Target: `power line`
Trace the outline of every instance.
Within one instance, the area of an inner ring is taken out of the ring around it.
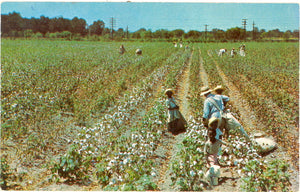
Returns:
[[[253,29],[252,34],[253,32],[252,36],[253,34],[253,41],[255,38],[255,24],[253,20]]]
[[[246,31],[247,19],[241,19],[243,20],[242,23],[244,27],[244,38],[246,38]]]
[[[241,19],[243,20],[242,23],[244,27],[245,32],[246,31],[247,19]]]
[[[111,35],[113,41],[113,33],[116,21],[115,20],[112,16],[110,20],[111,28]]]
[[[205,38],[207,38],[207,29],[208,25],[206,23],[205,25]]]

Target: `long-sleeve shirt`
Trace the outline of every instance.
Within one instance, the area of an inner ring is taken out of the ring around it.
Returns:
[[[208,98],[210,98],[214,99],[221,110],[224,110],[224,102],[228,102],[230,98],[224,95],[219,95],[209,94],[205,100],[204,103],[203,114],[203,118],[208,119],[210,119],[212,117],[221,118],[221,115],[219,110],[210,102],[209,102]]]

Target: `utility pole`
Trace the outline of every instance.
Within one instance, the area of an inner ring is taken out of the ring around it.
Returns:
[[[112,17],[110,21],[111,27],[111,35],[113,41],[113,32],[115,25],[116,22],[114,18]]]
[[[205,25],[205,41],[207,38],[207,29],[208,25],[206,23]]]
[[[246,40],[246,31],[247,19],[241,19],[243,20],[242,23],[244,27],[244,34]]]
[[[253,32],[252,37],[253,35],[253,40],[255,40],[255,26],[254,28],[255,24],[253,20]]]
[[[87,23],[86,25],[86,29],[88,30],[88,39],[90,39],[91,32],[90,27]]]
[[[129,35],[128,26],[128,24],[126,30],[127,39],[129,39]]]

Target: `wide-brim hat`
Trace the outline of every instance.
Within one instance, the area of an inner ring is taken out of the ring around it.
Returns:
[[[213,91],[222,90],[224,91],[225,89],[220,85],[219,85],[213,89],[215,90]]]
[[[209,120],[208,125],[209,126],[213,123],[217,121],[219,124],[220,119],[215,117],[211,117]]]
[[[201,92],[200,96],[206,95],[206,94],[211,92],[212,90],[208,87],[203,87],[201,88]]]
[[[172,89],[166,89],[165,91],[165,95],[169,93],[175,94],[174,93]]]

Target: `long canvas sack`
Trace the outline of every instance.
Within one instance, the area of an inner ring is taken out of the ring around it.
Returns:
[[[211,103],[220,111],[222,119],[224,119],[226,124],[226,128],[228,131],[231,130],[235,130],[240,128],[241,126],[241,125],[237,119],[229,112],[221,110],[220,108],[217,104],[215,100],[211,98],[208,98],[208,101]]]

